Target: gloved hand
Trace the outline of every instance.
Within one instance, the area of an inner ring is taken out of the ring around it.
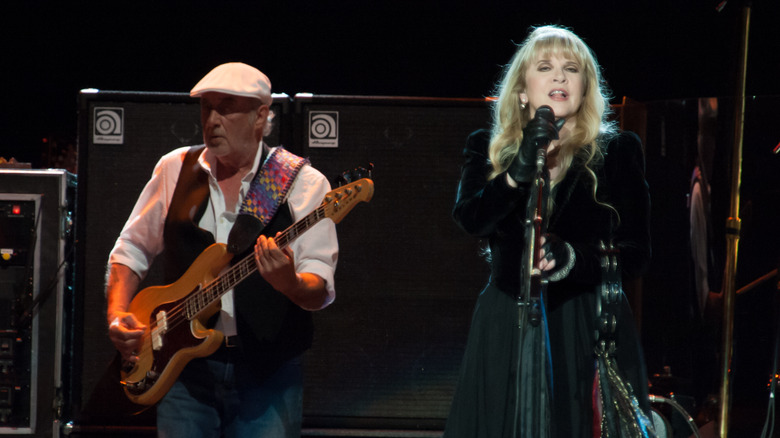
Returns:
[[[540,260],[538,268],[545,272],[549,281],[558,281],[568,276],[574,265],[576,257],[572,246],[554,234],[548,233],[542,239],[543,242],[540,251]]]
[[[516,182],[527,182],[531,180],[536,172],[536,164],[537,152],[540,147],[544,147],[554,140],[559,138],[558,132],[565,123],[565,119],[561,119],[556,122],[553,111],[549,106],[542,106],[536,110],[535,115],[523,129],[523,138],[518,153],[507,171],[509,176]]]

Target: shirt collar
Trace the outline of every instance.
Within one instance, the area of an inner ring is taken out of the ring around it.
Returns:
[[[259,169],[261,160],[266,160],[273,148],[271,148],[262,141],[260,141],[254,160],[252,170],[242,179],[245,181],[251,181],[254,177]],[[202,169],[208,173],[211,178],[215,178],[213,171],[216,164],[216,158],[212,152],[207,147],[206,146],[198,158],[198,162]]]

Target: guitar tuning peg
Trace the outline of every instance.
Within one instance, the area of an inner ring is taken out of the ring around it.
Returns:
[[[371,179],[373,175],[374,163],[369,163],[368,167],[358,167],[348,171],[343,172],[334,179],[334,182],[339,186],[345,185],[351,183],[360,179],[367,178]]]
[[[373,163],[369,163],[368,167],[360,167],[356,168],[353,172],[354,172],[355,180],[363,178],[367,178],[371,179],[372,178],[372,174],[373,168],[374,167]]]
[[[344,185],[349,183],[346,176],[345,175],[346,172],[337,176],[334,181],[336,186],[340,187]]]

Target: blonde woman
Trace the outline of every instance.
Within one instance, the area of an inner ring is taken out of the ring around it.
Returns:
[[[640,140],[634,133],[620,132],[609,120],[608,93],[595,58],[588,46],[570,30],[555,25],[534,28],[515,54],[498,85],[491,129],[478,131],[469,136],[453,217],[464,231],[486,241],[491,269],[490,280],[478,297],[457,388],[446,429],[445,437],[588,437],[605,433],[612,418],[625,419],[619,411],[614,417],[603,393],[611,388],[599,380],[598,359],[594,352],[599,336],[596,323],[600,315],[596,290],[602,280],[600,243],[613,242],[619,251],[623,276],[641,276],[647,269],[651,255],[649,228],[649,191],[644,175],[644,159]],[[537,266],[547,283],[542,297],[542,323],[535,327],[523,319],[526,248],[526,205],[537,194],[532,189],[537,176],[536,160],[538,147],[546,148],[547,206],[542,213],[546,229]],[[619,365],[622,386],[642,421],[649,408],[644,361],[630,310],[624,298],[617,303],[614,358]],[[634,428],[640,437],[651,434],[641,425]],[[534,333],[535,344],[527,344],[527,333]]]

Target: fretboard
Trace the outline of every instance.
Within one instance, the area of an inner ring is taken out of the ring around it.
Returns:
[[[186,316],[190,320],[196,317],[199,312],[213,304],[229,291],[257,270],[253,252],[234,264],[225,272],[200,289],[191,294],[185,301]],[[321,220],[326,217],[324,206],[320,206],[309,214],[286,229],[273,239],[280,249],[284,249],[294,240]]]

